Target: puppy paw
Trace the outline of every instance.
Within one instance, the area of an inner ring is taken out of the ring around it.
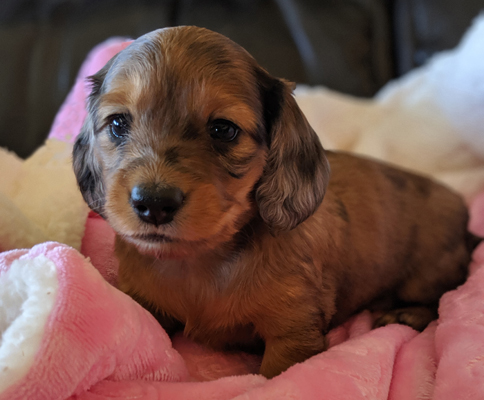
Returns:
[[[438,316],[435,309],[426,307],[407,307],[409,308],[404,308],[392,310],[386,313],[376,320],[374,324],[374,328],[380,327],[395,323],[407,325],[418,331],[423,331],[428,324]]]

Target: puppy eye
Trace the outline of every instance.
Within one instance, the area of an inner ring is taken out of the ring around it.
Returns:
[[[111,117],[111,121],[109,125],[111,134],[116,138],[120,139],[127,135],[129,132],[129,122],[127,116],[120,114]]]
[[[212,122],[209,127],[210,135],[212,138],[227,142],[234,140],[238,134],[241,129],[236,125],[230,121],[222,119],[217,119]]]

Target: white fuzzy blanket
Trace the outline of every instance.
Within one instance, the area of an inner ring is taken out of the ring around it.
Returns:
[[[343,149],[375,157],[434,177],[459,191],[469,200],[484,187],[484,14],[477,18],[457,48],[435,55],[428,64],[388,84],[372,99],[367,100],[339,94],[324,88],[301,88],[296,90],[298,102],[326,148]]]

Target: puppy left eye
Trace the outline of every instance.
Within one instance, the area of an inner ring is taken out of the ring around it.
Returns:
[[[116,138],[119,139],[127,135],[129,131],[129,123],[128,118],[124,115],[118,114],[120,115],[115,115],[111,117],[111,121],[109,125],[111,134]]]
[[[222,119],[217,119],[212,122],[209,127],[210,135],[212,138],[227,142],[234,140],[239,133],[240,129],[239,127],[230,121]]]

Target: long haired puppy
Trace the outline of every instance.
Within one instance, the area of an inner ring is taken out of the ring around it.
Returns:
[[[74,147],[74,168],[82,194],[90,207],[104,217],[117,232],[116,252],[120,262],[119,287],[151,311],[169,332],[181,327],[188,336],[217,348],[262,348],[264,353],[260,372],[269,378],[325,349],[325,332],[364,307],[383,310],[377,326],[400,321],[421,330],[435,317],[439,296],[464,281],[471,250],[478,241],[466,231],[468,213],[460,197],[446,188],[427,179],[377,162],[347,154],[325,151],[292,96],[292,85],[270,75],[243,49],[220,34],[196,27],[178,27],[154,31],[133,42],[93,77],[88,116]]]

